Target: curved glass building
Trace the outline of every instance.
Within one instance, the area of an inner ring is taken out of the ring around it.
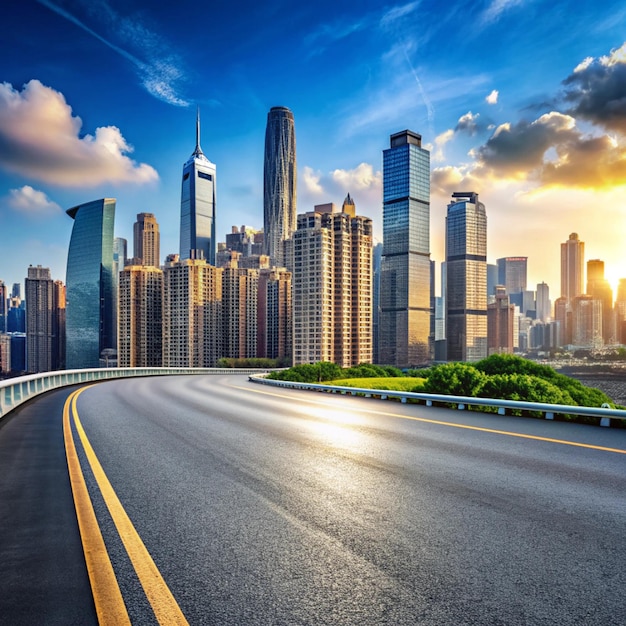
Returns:
[[[196,123],[196,146],[194,151],[183,167],[181,199],[180,244],[180,259],[204,259],[214,267],[216,258],[215,210],[216,206],[216,166],[204,155],[200,146],[200,122],[198,113]]]
[[[113,239],[116,199],[105,198],[76,206],[65,211],[74,221],[68,252],[66,279],[66,365],[68,369],[89,368],[98,367],[100,354],[104,349],[115,348],[114,334],[115,318],[112,268],[113,264]]]
[[[271,108],[268,114],[265,139],[264,166],[264,230],[265,254],[269,255],[273,265],[291,268],[286,241],[290,239],[296,228],[296,147],[294,117],[290,109],[281,106]]]

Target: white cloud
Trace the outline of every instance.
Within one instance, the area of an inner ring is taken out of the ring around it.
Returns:
[[[302,175],[300,176],[300,180],[304,185],[305,190],[310,194],[319,195],[323,194],[324,191],[320,183],[321,177],[322,176],[320,172],[315,172],[310,166],[305,166],[302,171]]]
[[[485,24],[489,24],[498,20],[504,13],[512,8],[523,4],[525,0],[493,0],[483,14],[482,21]]]
[[[182,70],[183,62],[179,56],[171,51],[166,41],[135,18],[120,15],[104,0],[95,1],[87,0],[78,2],[77,11],[83,13],[82,19],[50,0],[37,0],[43,5],[83,30],[132,63],[144,88],[153,96],[160,100],[176,106],[188,106],[189,102],[179,95],[179,84],[186,79]],[[95,23],[93,28],[86,23],[91,19]]]
[[[62,212],[61,207],[56,203],[50,200],[44,192],[35,189],[27,184],[18,189],[11,189],[5,199],[7,205],[14,211],[24,214],[40,216]]]
[[[98,127],[93,135],[81,136],[82,120],[73,114],[63,95],[37,80],[30,80],[20,93],[8,83],[0,84],[0,168],[37,180],[60,186],[79,187],[91,187],[104,183],[150,183],[159,179],[156,170],[149,165],[136,162],[128,157],[133,150],[116,126]]]
[[[373,188],[382,188],[382,177],[381,172],[375,172],[373,166],[367,163],[362,163],[352,170],[340,169],[336,169],[331,173],[331,177],[343,191],[348,192],[360,191]]]
[[[488,96],[486,96],[485,100],[488,104],[493,105],[497,104],[499,95],[499,91],[494,89]]]
[[[594,61],[594,57],[587,57],[577,65],[574,69],[574,73],[578,73],[583,71],[587,69],[593,62]]]
[[[445,158],[443,149],[446,144],[453,139],[455,133],[453,129],[449,129],[438,135],[435,139],[435,149],[432,154],[432,160],[435,162],[442,162]]]

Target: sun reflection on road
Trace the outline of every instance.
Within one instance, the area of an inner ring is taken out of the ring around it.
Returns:
[[[362,424],[362,417],[355,413],[333,409],[309,406],[302,409],[303,416],[309,419],[303,420],[302,425],[325,443],[337,447],[352,450],[361,449],[365,441],[365,437],[358,427]]]

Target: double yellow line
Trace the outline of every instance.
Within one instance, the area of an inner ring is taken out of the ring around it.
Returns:
[[[84,387],[73,392],[65,402],[63,418],[64,439],[70,479],[85,557],[99,623],[122,625],[131,624],[125,604],[98,523],[81,468],[74,441],[71,423],[72,419],[89,464],[107,507],[157,620],[162,625],[188,625],[187,621],[113,489],[86,435],[79,418],[76,406],[78,396],[89,387]]]

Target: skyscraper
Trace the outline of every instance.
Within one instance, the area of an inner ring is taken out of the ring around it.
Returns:
[[[545,322],[549,321],[552,315],[552,308],[549,293],[549,286],[544,282],[537,284],[536,295],[536,319]]]
[[[496,260],[498,271],[498,284],[506,287],[508,295],[517,294],[526,290],[527,282],[527,257],[505,257]]]
[[[210,265],[215,265],[216,243],[215,225],[216,209],[216,166],[204,154],[200,146],[200,120],[198,111],[196,123],[196,148],[183,167],[181,199],[180,244],[180,258],[184,260],[190,258],[200,259],[204,258]]]
[[[296,228],[296,146],[294,117],[289,108],[280,106],[271,108],[268,114],[265,138],[264,167],[264,230],[265,254],[269,255],[274,265],[291,269],[287,242]]]
[[[267,268],[259,270],[257,314],[258,318],[257,349],[257,356],[280,360],[291,365],[293,352],[293,312],[291,296],[292,292],[292,276],[289,271],[279,268]]]
[[[156,267],[160,267],[160,237],[159,226],[153,213],[138,213],[136,222],[133,227],[134,240],[133,255],[140,265]]]
[[[487,356],[487,265],[486,261],[487,237],[487,224],[485,206],[478,199],[478,194],[471,192],[452,193],[453,200],[448,205],[446,221],[446,265],[447,269],[446,320],[447,357],[449,361],[477,361]]]
[[[49,268],[29,266],[28,275],[25,281],[25,289],[27,305],[26,316],[26,333],[27,337],[26,352],[26,370],[30,373],[47,372],[52,370],[53,304],[53,283]]]
[[[8,298],[8,289],[4,282],[0,279],[0,333],[5,333],[7,330]]]
[[[487,311],[488,335],[488,354],[513,353],[514,335],[513,331],[515,308],[510,302],[504,286],[497,286],[494,302],[488,304]]]
[[[67,210],[67,214],[74,220],[68,253],[66,281],[67,304],[66,317],[66,366],[70,369],[98,367],[100,353],[105,349],[116,347],[113,339],[115,319],[113,308],[114,301],[112,271],[113,261],[113,236],[116,200],[105,198],[82,204]]]
[[[604,268],[604,261],[597,259],[587,261],[587,285],[586,294],[590,295],[602,302],[602,335],[604,344],[607,345],[613,343],[616,337],[615,329],[613,305],[613,293],[609,282],[605,279]]]
[[[577,233],[571,233],[568,240],[561,244],[561,297],[566,298],[568,305],[577,296],[583,294],[584,284],[584,242],[580,241]]]
[[[383,151],[383,252],[381,276],[381,293],[379,358],[381,363],[404,367],[419,365],[428,362],[432,357],[434,339],[431,333],[431,319],[433,312],[431,305],[430,226],[430,156],[428,151],[421,147],[421,136],[408,129],[390,136],[390,148]]]

